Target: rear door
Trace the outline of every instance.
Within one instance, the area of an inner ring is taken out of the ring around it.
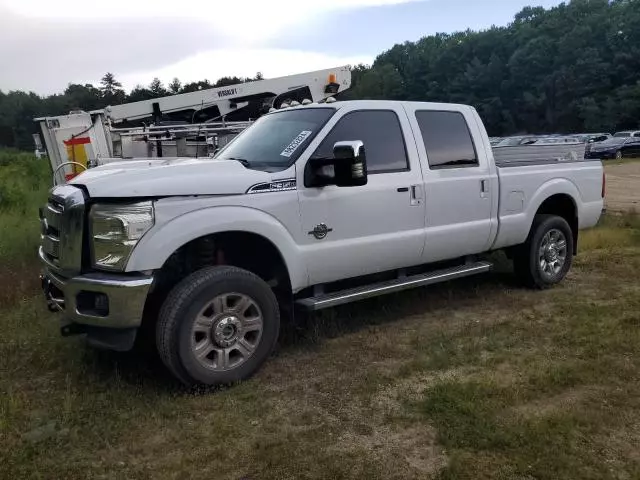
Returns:
[[[424,241],[425,211],[422,172],[415,144],[405,111],[399,103],[376,104],[377,109],[364,108],[365,103],[359,102],[341,108],[310,147],[296,165],[298,189],[302,223],[301,244],[307,261],[310,283],[317,284],[409,266],[420,263]],[[360,140],[364,143],[368,168],[368,184],[360,187],[345,187],[329,186],[318,188],[304,187],[304,169],[308,157],[331,157],[335,142]]]
[[[473,109],[455,105],[410,103],[406,108],[416,139],[418,151],[421,156],[425,180],[426,202],[425,208],[426,220],[426,239],[422,260],[426,263],[483,252],[489,249],[497,226],[494,213],[497,209],[498,181],[489,146],[482,141],[486,134]]]

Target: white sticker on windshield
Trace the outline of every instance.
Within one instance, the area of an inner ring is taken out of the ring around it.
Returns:
[[[280,156],[286,157],[290,157],[305,140],[311,135],[312,131],[303,131],[298,135],[297,135],[291,143],[281,152]]]

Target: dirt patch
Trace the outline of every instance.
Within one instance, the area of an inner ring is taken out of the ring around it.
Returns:
[[[12,307],[38,291],[40,285],[39,274],[39,267],[30,266],[17,266],[5,265],[0,271],[0,308],[7,308]]]
[[[599,394],[603,389],[593,386],[582,386],[578,388],[568,390],[558,394],[543,398],[514,407],[514,413],[519,416],[523,416],[529,418],[534,417],[544,417],[574,409],[584,401]]]
[[[640,161],[614,165],[605,165],[606,178],[607,182],[607,189],[605,205],[607,209],[613,212],[628,212],[634,210],[640,214]]]
[[[368,456],[380,458],[382,456],[386,457],[385,463],[399,478],[432,478],[447,465],[447,460],[442,448],[436,444],[436,431],[432,428],[423,425],[406,428],[400,430],[387,427],[375,429],[368,435],[346,432],[340,436],[337,443],[333,448],[338,448],[342,451],[346,450],[361,454],[365,451]]]

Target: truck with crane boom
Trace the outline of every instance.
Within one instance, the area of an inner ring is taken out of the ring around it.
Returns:
[[[36,118],[42,138],[35,138],[37,154],[42,151],[42,139],[51,164],[55,184],[63,183],[85,170],[117,159],[140,158],[204,157],[211,156],[263,114],[274,108],[293,103],[312,102],[318,103],[349,89],[351,85],[351,72],[348,66],[334,68],[287,76],[207,89],[107,107],[103,109],[87,112],[80,110],[65,115]]]

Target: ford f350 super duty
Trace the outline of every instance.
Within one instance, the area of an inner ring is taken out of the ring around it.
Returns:
[[[173,375],[186,384],[219,384],[241,380],[252,374],[267,358],[277,341],[282,311],[289,315],[297,309],[317,310],[374,296],[485,272],[492,268],[484,253],[503,249],[513,261],[516,275],[529,287],[546,288],[563,280],[577,251],[578,230],[596,225],[603,209],[604,181],[602,162],[578,158],[496,162],[487,134],[475,108],[461,105],[383,101],[350,101],[291,107],[266,114],[211,159],[132,160],[109,164],[84,172],[66,185],[55,187],[41,212],[42,240],[39,255],[44,267],[42,283],[50,308],[64,312],[63,335],[86,334],[91,345],[117,350],[131,349],[137,336],[154,336],[160,356]]]

